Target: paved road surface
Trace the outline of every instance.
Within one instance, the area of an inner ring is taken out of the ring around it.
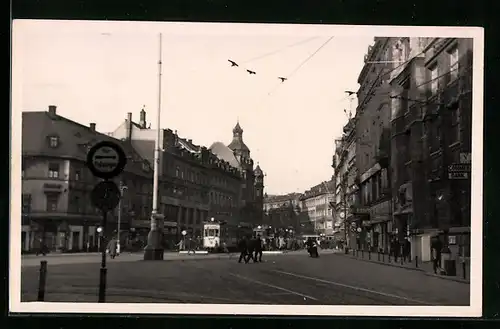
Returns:
[[[248,264],[238,264],[235,259],[214,259],[210,261],[163,261],[155,262],[114,260],[109,262],[108,271],[107,302],[191,303],[303,304],[358,305],[469,305],[469,285],[427,276],[420,272],[361,261],[337,255],[325,254],[319,259],[308,258],[304,253],[283,255],[266,255],[266,263]],[[96,302],[99,278],[99,261],[92,263],[67,264],[55,265],[49,262],[46,293],[46,301],[77,302]],[[22,266],[22,301],[34,301],[37,295],[38,267],[32,266]]]

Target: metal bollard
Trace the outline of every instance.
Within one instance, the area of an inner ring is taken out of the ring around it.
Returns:
[[[382,253],[382,262],[385,262],[385,253],[386,252]]]
[[[462,262],[463,278],[465,280],[467,279],[466,270],[466,262],[464,262],[466,261]]]
[[[404,265],[404,256],[401,256],[400,263],[402,265]]]
[[[391,263],[391,254],[388,254],[388,263]]]
[[[361,253],[362,258],[364,258],[364,248],[363,250],[362,248]]]
[[[372,251],[368,250],[368,259],[371,260],[371,252]]]
[[[45,260],[40,262],[40,272],[39,279],[38,296],[37,300],[40,301],[44,301],[45,293],[46,282],[47,266],[47,260],[46,262]]]
[[[377,260],[380,261],[380,251],[378,251],[377,254]]]
[[[418,256],[415,256],[415,267],[418,268]]]

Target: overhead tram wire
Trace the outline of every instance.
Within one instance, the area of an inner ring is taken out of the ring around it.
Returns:
[[[310,60],[324,47],[335,37],[333,36],[332,36],[317,49],[302,62],[289,74],[284,77],[288,80],[289,79],[301,68]],[[283,81],[281,81],[267,94],[271,96],[282,83],[283,85]]]
[[[246,67],[242,67],[246,64],[278,53],[285,50],[305,43],[315,39],[319,37],[312,37],[307,39],[284,46],[271,52],[265,53],[242,62],[237,61],[230,59],[227,61],[231,63],[231,67],[240,68],[247,72],[248,74],[253,75],[259,73],[255,71]]]
[[[319,47],[310,55],[296,67],[292,71],[289,75],[284,78],[288,79],[292,76],[310,60],[324,47],[335,37],[331,36],[330,38]],[[255,109],[258,110],[261,106],[267,99],[266,96],[271,96],[279,87],[281,85],[285,82],[282,80],[283,81],[278,81],[271,89],[268,93],[264,94],[259,102],[257,102],[256,107]]]
[[[283,47],[273,51],[258,56],[241,62],[241,64],[246,64],[263,58],[276,54],[289,48],[290,48],[306,43],[315,39],[319,37],[312,37],[307,39],[306,39]]]

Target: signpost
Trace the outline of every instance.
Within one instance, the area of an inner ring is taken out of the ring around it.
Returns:
[[[463,179],[469,179],[470,177],[471,167],[471,163],[466,161],[468,161],[467,157],[463,156],[463,160],[461,156],[461,161],[465,161],[464,162],[460,163],[450,164],[448,167],[448,179],[452,180]]]
[[[110,141],[102,141],[93,146],[88,152],[86,164],[93,175],[104,180],[95,186],[91,194],[91,201],[95,207],[101,210],[103,216],[102,223],[102,233],[100,237],[100,245],[102,254],[100,274],[99,293],[99,303],[105,302],[106,278],[107,274],[106,263],[106,239],[107,213],[115,208],[120,201],[121,195],[119,188],[115,183],[109,180],[117,176],[123,171],[127,161],[125,153],[119,145]]]

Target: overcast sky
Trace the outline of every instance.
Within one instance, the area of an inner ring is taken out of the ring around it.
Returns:
[[[244,140],[251,150],[251,156],[267,174],[265,183],[267,194],[301,192],[331,177],[333,173],[331,166],[334,143],[347,119],[343,109],[350,107],[344,90],[358,90],[357,80],[368,46],[373,43],[373,31],[363,30],[361,34],[326,26],[311,29],[298,26],[282,26],[234,24],[152,24],[132,22],[117,23],[103,22],[24,21],[14,27],[14,78],[22,89],[22,111],[45,111],[49,104],[57,105],[59,114],[86,125],[95,121],[100,132],[112,132],[126,117],[126,112],[133,112],[134,120],[138,121],[140,108],[145,105],[152,128],[156,127],[158,80],[159,32],[163,33],[162,127],[177,130],[182,137],[191,138],[194,143],[209,146],[216,141],[231,142],[232,130],[238,119],[244,131]],[[240,67],[231,67],[228,58],[240,63]],[[246,68],[256,71],[255,75],[246,74]],[[289,77],[287,81],[280,83],[279,76]],[[304,62],[324,44],[322,48],[306,62]]]

